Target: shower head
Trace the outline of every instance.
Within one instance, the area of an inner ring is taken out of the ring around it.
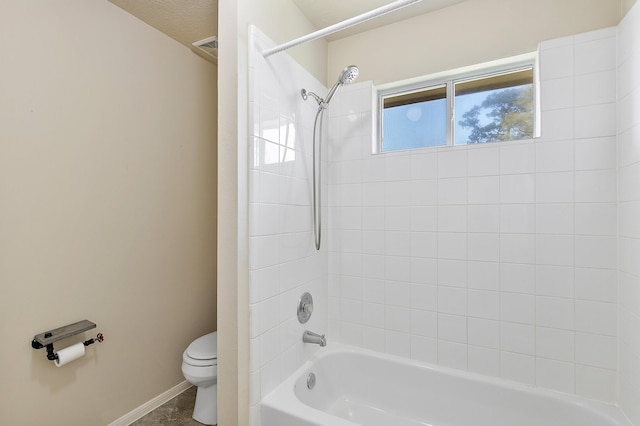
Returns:
[[[358,77],[359,73],[358,67],[354,65],[351,65],[343,69],[338,78],[338,79],[325,98],[323,103],[325,108],[327,107],[332,97],[339,86],[345,84],[349,84],[353,82]]]

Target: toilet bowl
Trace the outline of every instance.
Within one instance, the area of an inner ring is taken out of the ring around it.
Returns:
[[[197,387],[196,400],[192,417],[195,420],[206,425],[217,425],[217,333],[214,332],[200,337],[192,342],[183,353],[182,371],[186,380]]]

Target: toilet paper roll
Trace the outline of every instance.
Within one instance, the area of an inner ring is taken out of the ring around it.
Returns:
[[[85,347],[83,343],[78,343],[65,348],[58,351],[57,352],[58,359],[54,361],[56,366],[59,367],[63,366],[85,355]]]

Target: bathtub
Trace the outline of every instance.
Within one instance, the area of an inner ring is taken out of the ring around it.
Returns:
[[[323,348],[282,384],[263,399],[260,409],[262,426],[459,426],[618,426],[631,424],[616,406],[494,378],[468,373],[338,344],[332,344]],[[309,373],[315,374],[315,386],[310,390],[307,384]]]

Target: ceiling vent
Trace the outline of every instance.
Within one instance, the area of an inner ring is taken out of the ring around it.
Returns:
[[[212,36],[196,42],[192,43],[192,50],[199,55],[213,63],[217,64],[218,50],[218,41],[216,36]]]

